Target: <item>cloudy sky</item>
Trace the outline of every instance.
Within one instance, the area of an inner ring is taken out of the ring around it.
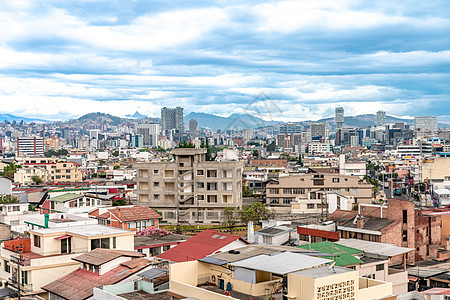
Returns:
[[[347,115],[373,113],[381,109],[394,116],[437,115],[440,121],[450,121],[450,8],[447,1],[354,1],[336,0],[286,1],[188,0],[100,1],[82,0],[76,1],[0,0],[0,113],[55,120],[73,118],[89,112],[99,111],[121,116],[136,112],[157,117],[162,106],[183,106],[186,112],[202,112],[224,115],[247,112],[267,118],[283,120],[304,120],[332,116],[336,106],[344,106]]]

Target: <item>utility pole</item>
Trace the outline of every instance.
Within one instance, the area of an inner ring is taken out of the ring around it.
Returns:
[[[17,264],[17,271],[16,278],[17,284],[18,298],[19,300],[21,299],[20,284],[21,286],[20,277],[21,279],[20,272],[20,267],[22,264],[24,260],[21,255],[17,254],[17,256],[11,256],[10,262]]]

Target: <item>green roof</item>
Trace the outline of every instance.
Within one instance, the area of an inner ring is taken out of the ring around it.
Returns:
[[[340,255],[336,257],[324,257],[336,261],[336,265],[343,267],[362,263],[364,262],[353,255],[355,255],[364,253],[361,250],[345,246],[326,241],[321,242],[297,246],[299,248],[318,251],[324,253]]]
[[[61,202],[65,202],[77,199],[83,197],[83,195],[79,194],[69,193],[67,193],[65,194],[50,198],[49,200],[52,201]]]

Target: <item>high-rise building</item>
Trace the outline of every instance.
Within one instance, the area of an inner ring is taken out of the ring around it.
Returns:
[[[193,137],[197,136],[197,132],[198,122],[196,120],[192,119],[189,122],[189,134]]]
[[[342,107],[336,107],[335,110],[335,118],[336,128],[339,129],[339,128],[343,128],[344,124],[344,108]]]
[[[43,156],[44,154],[44,138],[42,137],[23,137],[17,139],[17,156]]]
[[[325,123],[311,123],[310,126],[311,138],[318,137],[326,137],[326,130]]]
[[[136,163],[133,167],[137,170],[138,204],[152,207],[161,212],[164,219],[170,222],[186,222],[217,223],[224,219],[223,211],[227,207],[238,207],[242,205],[242,179],[243,163],[238,161],[206,161],[207,148],[178,148],[171,151],[174,156],[174,162],[164,162]]]
[[[294,123],[289,122],[289,123],[281,125],[280,128],[280,134],[286,134],[297,133],[301,133],[302,131],[302,126]]]
[[[384,111],[378,111],[376,114],[376,126],[382,126],[382,127],[386,126],[386,112]]]
[[[101,130],[97,129],[92,129],[90,130],[89,131],[89,135],[90,139],[94,139],[98,140],[99,139],[99,135],[101,132]]]
[[[158,145],[160,133],[160,125],[155,123],[140,123],[142,124],[138,124],[137,130],[139,135],[142,135],[143,139],[143,146],[146,147],[157,147]]]
[[[163,133],[165,133],[174,129],[181,133],[184,131],[183,116],[183,108],[180,107],[172,108],[163,107],[161,110],[161,129]]]
[[[132,137],[132,146],[136,148],[143,148],[144,143],[143,142],[143,135],[139,134],[137,134]]]
[[[414,120],[414,129],[417,130],[425,130],[429,131],[434,132],[438,130],[438,121],[437,117],[429,116],[423,116],[419,117],[415,117]]]

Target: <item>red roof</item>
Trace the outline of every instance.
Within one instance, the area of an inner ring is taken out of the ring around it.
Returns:
[[[139,206],[137,207],[118,207],[110,209],[106,212],[98,216],[98,218],[109,219],[110,213],[115,215],[121,222],[126,222],[143,220],[162,219],[162,216],[156,212],[152,209],[146,206]]]
[[[101,286],[114,284],[143,269],[150,263],[148,260],[137,258],[135,263],[122,264],[108,272],[102,275],[83,269],[76,270],[42,287],[43,289],[66,299],[77,300],[82,300],[93,296],[93,287],[101,287]]]
[[[174,262],[181,262],[200,259],[212,254],[220,249],[237,240],[240,240],[248,244],[250,243],[238,236],[221,233],[216,230],[209,229],[202,232],[182,243],[166,251],[158,256],[158,258],[162,258]]]

